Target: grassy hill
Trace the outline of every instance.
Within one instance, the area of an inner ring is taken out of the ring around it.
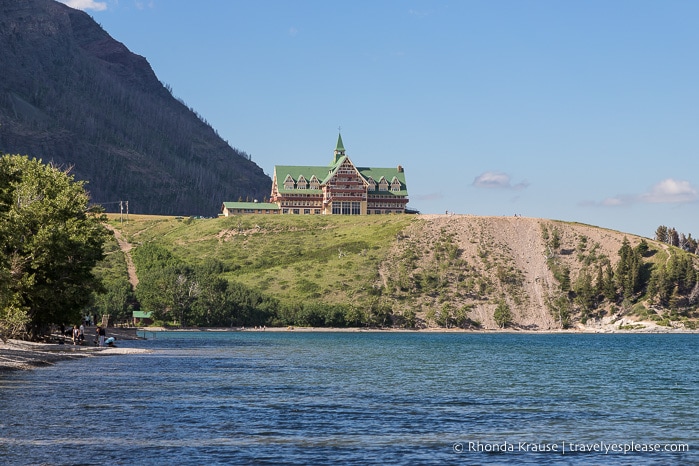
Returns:
[[[314,299],[326,302],[343,302],[365,296],[376,280],[379,268],[399,232],[415,219],[407,216],[368,216],[363,218],[334,216],[246,216],[210,219],[179,219],[172,217],[149,216],[131,217],[129,222],[122,225],[116,220],[111,223],[123,232],[129,242],[135,245],[152,242],[165,246],[177,257],[193,265],[207,258],[215,258],[223,262],[228,270],[224,277],[277,297],[283,301],[292,302]]]
[[[588,225],[522,217],[429,216],[250,216],[204,219],[145,216],[133,217],[123,224],[114,216],[110,222],[136,249],[146,244],[158,244],[182,262],[196,266],[214,257],[224,265],[222,277],[290,306],[308,304],[346,304],[361,309],[380,307],[390,314],[392,325],[495,328],[503,324],[494,317],[499,306],[509,312],[508,326],[536,330],[555,329],[564,326],[604,329],[634,326],[637,320],[667,326],[693,326],[696,318],[696,297],[676,295],[669,306],[648,286],[655,269],[666,268],[687,256],[691,277],[680,286],[697,289],[697,256],[652,240]],[[603,272],[616,271],[624,243],[644,253],[639,272],[646,283],[632,292],[622,293],[623,283],[619,280],[616,298],[604,298],[601,291]],[[592,305],[581,298],[586,292],[586,279],[593,290]]]

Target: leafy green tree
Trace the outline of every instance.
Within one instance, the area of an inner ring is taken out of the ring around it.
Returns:
[[[587,319],[589,313],[595,306],[595,291],[592,285],[592,278],[586,269],[583,269],[579,274],[574,285],[575,299],[576,304],[580,307],[584,319]]]
[[[415,328],[417,320],[416,312],[411,308],[407,308],[409,309],[404,310],[402,314],[404,327],[409,328]]]
[[[550,297],[547,301],[547,305],[553,317],[558,321],[561,328],[567,328],[570,324],[570,301],[566,295],[562,293],[554,297]]]
[[[449,303],[445,302],[442,306],[437,317],[437,324],[443,327],[450,328],[452,323],[452,318],[453,306]]]
[[[473,308],[473,305],[463,305],[455,311],[454,319],[455,321],[455,325],[459,327],[463,327],[472,322],[468,316],[470,312]]]
[[[511,311],[509,306],[504,299],[500,299],[498,303],[494,312],[494,317],[495,321],[499,327],[503,328],[510,324],[512,320],[512,316]]]
[[[668,227],[663,225],[661,225],[656,229],[655,236],[655,240],[660,242],[667,243],[669,242],[669,234]]]
[[[670,228],[668,232],[669,237],[668,242],[673,246],[679,247],[680,244],[679,235],[676,229],[674,228]]]
[[[192,306],[192,323],[199,326],[232,326],[236,319],[235,308],[228,295],[228,281],[215,274],[208,274],[198,271],[196,275],[199,286],[199,292],[196,300]]]
[[[570,291],[571,287],[570,268],[567,266],[563,266],[559,268],[560,273],[557,277],[559,281],[560,290],[565,292]]]
[[[25,329],[32,338],[48,330],[51,324],[79,322],[81,311],[89,302],[92,291],[101,289],[101,284],[93,274],[93,267],[103,256],[103,245],[109,234],[102,224],[104,217],[88,211],[89,197],[82,182],[76,182],[68,172],[24,156],[6,155],[0,157],[0,291],[2,291],[0,319],[0,331],[16,333]]]
[[[602,287],[602,293],[605,298],[611,302],[616,301],[617,297],[616,284],[615,286],[614,275],[613,270],[610,263],[607,263],[604,272],[604,277]]]
[[[615,275],[616,286],[620,291],[624,298],[630,298],[640,291],[645,284],[643,265],[641,254],[638,248],[632,248],[626,236],[618,253],[620,259],[617,265]]]

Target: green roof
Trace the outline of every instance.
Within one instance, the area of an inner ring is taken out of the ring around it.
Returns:
[[[283,193],[287,193],[303,191],[304,193],[313,194],[318,194],[323,192],[319,189],[309,189],[301,190],[293,189],[289,190],[284,188],[284,182],[287,176],[290,175],[295,183],[302,174],[308,183],[314,175],[315,175],[321,185],[330,174],[334,166],[275,166],[276,179],[278,192]]]
[[[341,134],[338,135],[338,140],[337,142],[335,151],[340,151],[344,152],[345,150],[341,136]]]
[[[289,175],[296,184],[302,175],[308,183],[314,175],[319,181],[321,186],[328,182],[345,160],[349,160],[346,155],[341,135],[339,133],[332,163],[326,166],[311,166],[279,165],[275,166],[274,171],[277,192],[281,194],[299,193],[312,194],[322,194],[322,189],[284,189],[284,182]],[[404,170],[400,167],[392,168],[355,167],[366,181],[371,176],[377,183],[377,189],[369,193],[378,193],[378,183],[382,175],[390,185],[395,176],[401,184],[401,191],[380,191],[381,195],[392,194],[396,196],[408,196]]]
[[[372,192],[378,192],[378,183],[382,176],[384,177],[389,184],[389,186],[395,176],[401,184],[401,191],[394,191],[382,192],[382,193],[394,194],[400,196],[407,196],[408,194],[404,171],[399,171],[398,168],[383,168],[361,167],[356,167],[357,169],[365,179],[372,177],[377,184],[377,190]]]
[[[284,189],[284,182],[288,174],[296,182],[301,175],[309,182],[314,174],[321,184],[325,184],[347,157],[342,155],[334,164],[326,166],[287,166],[281,165],[275,166],[276,179],[278,192],[283,194],[288,193],[300,193],[317,194],[322,191],[319,189]],[[389,185],[395,176],[401,184],[401,191],[386,191],[380,193],[384,194],[392,194],[398,196],[407,196],[408,194],[404,171],[399,171],[397,167],[393,168],[355,167],[365,179],[371,177],[378,183],[382,176],[386,179]],[[378,192],[378,184],[376,189],[373,193]]]
[[[272,203],[246,202],[223,202],[223,207],[224,207],[230,210],[233,209],[258,210],[279,210],[278,204]]]

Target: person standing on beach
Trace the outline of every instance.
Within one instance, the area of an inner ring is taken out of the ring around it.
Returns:
[[[101,326],[97,326],[98,346],[103,348],[104,344],[106,335],[106,330]]]

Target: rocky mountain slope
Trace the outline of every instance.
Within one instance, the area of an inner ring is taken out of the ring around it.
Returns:
[[[555,267],[568,269],[572,289],[584,271],[591,276],[593,285],[599,269],[609,264],[614,269],[619,261],[619,251],[626,238],[632,248],[645,241],[651,249],[646,262],[662,268],[673,254],[683,254],[677,248],[633,235],[582,224],[523,217],[488,217],[461,215],[423,215],[404,230],[380,270],[380,286],[399,303],[399,313],[409,309],[417,309],[417,317],[433,323],[440,321],[440,316],[446,308],[450,320],[457,321],[460,311],[467,321],[483,328],[499,328],[493,316],[500,300],[510,308],[513,326],[520,329],[541,330],[558,329],[563,326],[551,311],[551,303],[560,295],[573,296],[561,290],[561,284],[554,274]],[[574,300],[570,299],[570,327],[585,329],[609,329],[645,320],[643,327],[653,327],[668,311],[639,296],[636,305],[611,301],[603,302],[584,319]],[[559,237],[557,247],[552,247],[551,237],[555,234]],[[696,268],[697,257],[691,254]]]
[[[158,79],[145,58],[132,53],[122,44],[111,37],[87,14],[52,0],[0,0],[0,152],[32,156],[71,169],[77,179],[87,180],[93,201],[104,204],[110,212],[118,208],[116,201],[128,200],[130,212],[187,215],[215,215],[223,202],[249,197],[261,199],[270,192],[271,180],[245,153],[233,148],[219,137],[214,129],[173,95]],[[187,72],[187,63],[182,63],[183,72]]]

